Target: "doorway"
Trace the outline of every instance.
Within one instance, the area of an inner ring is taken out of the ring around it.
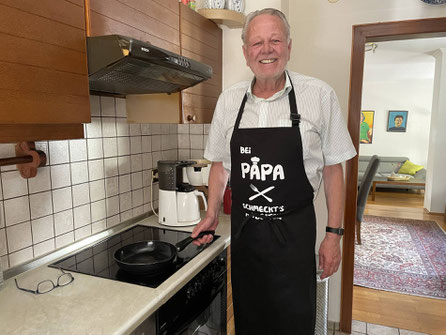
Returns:
[[[437,18],[433,19],[427,19],[369,24],[353,26],[353,33],[351,67],[348,124],[348,128],[356,150],[359,152],[359,133],[363,77],[365,45],[368,42],[374,42],[423,38],[446,36],[446,18]],[[355,240],[355,228],[358,166],[358,155],[346,163],[346,173],[345,230],[343,245],[342,280],[341,293],[341,313],[340,326],[342,331],[350,334],[351,330],[353,297],[354,244]]]

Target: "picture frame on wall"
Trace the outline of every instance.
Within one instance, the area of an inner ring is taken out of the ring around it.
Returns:
[[[375,112],[376,111],[368,110],[362,110],[361,113],[360,135],[360,144],[371,144],[373,139],[374,116]]]
[[[408,111],[396,110],[389,110],[388,115],[387,131],[390,132],[406,132],[408,117]]]

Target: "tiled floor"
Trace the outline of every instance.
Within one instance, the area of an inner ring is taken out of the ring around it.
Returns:
[[[401,329],[388,327],[380,325],[373,324],[360,321],[353,320],[352,325],[352,335],[365,335],[363,334],[372,335],[426,335],[426,333],[417,332]],[[347,334],[339,331],[333,331],[329,330],[329,335],[336,335]]]

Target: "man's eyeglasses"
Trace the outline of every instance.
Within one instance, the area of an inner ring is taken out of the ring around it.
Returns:
[[[49,292],[58,287],[62,287],[67,285],[74,281],[74,278],[71,273],[65,272],[61,269],[59,270],[63,273],[57,279],[57,284],[56,284],[51,280],[45,280],[38,283],[37,286],[36,290],[27,289],[19,287],[17,280],[15,278],[15,282],[18,289],[31,293],[36,294],[44,294]]]

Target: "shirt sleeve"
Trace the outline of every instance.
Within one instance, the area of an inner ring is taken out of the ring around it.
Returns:
[[[217,102],[212,121],[209,132],[204,154],[204,157],[210,161],[215,162],[227,162],[230,158],[230,154],[226,148],[226,135],[224,131],[225,127],[225,112],[224,93],[222,93],[219,98]]]
[[[324,160],[324,165],[334,165],[350,159],[356,155],[356,151],[353,144],[349,133],[341,112],[340,106],[335,92],[330,88],[328,92],[322,97],[321,106],[322,127],[321,130],[321,143]]]

